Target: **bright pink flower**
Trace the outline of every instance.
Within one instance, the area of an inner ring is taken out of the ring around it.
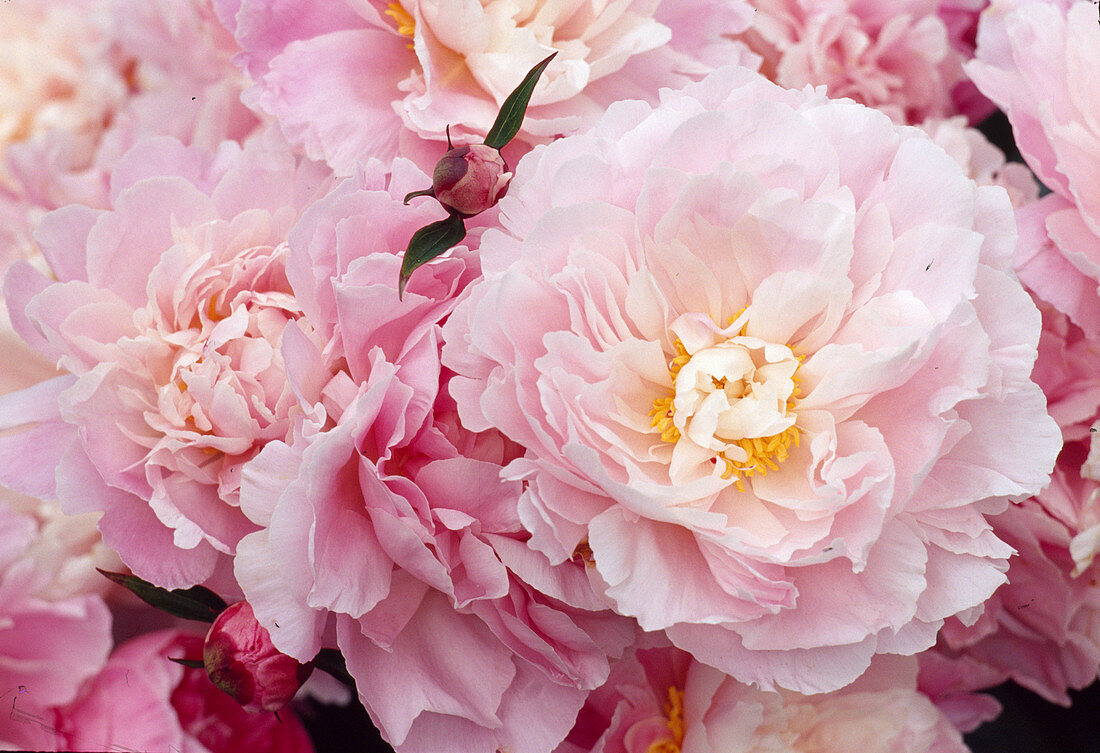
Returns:
[[[285,236],[302,205],[325,188],[325,174],[257,137],[245,151],[228,141],[214,155],[167,138],[142,141],[112,171],[112,209],[99,210],[73,205],[48,214],[37,233],[56,282],[20,263],[8,277],[6,292],[15,327],[34,349],[60,364],[68,374],[5,397],[0,423],[25,430],[0,439],[4,482],[17,491],[41,498],[58,498],[67,512],[103,511],[100,527],[105,541],[141,577],[171,589],[205,581],[252,525],[237,507],[241,466],[268,441],[287,437],[294,398],[285,375],[280,347],[284,329],[302,315],[285,272]],[[308,337],[308,324],[294,329]]]
[[[1095,253],[1100,237],[1100,130],[1094,117],[1098,100],[1094,83],[1100,75],[1100,30],[1094,2],[996,0],[982,16],[976,59],[966,69],[978,87],[1007,113],[1021,154],[1042,182],[1054,192],[1020,212],[1021,240],[1015,263],[1020,280],[1039,296],[1063,312],[1091,338],[1100,337],[1100,306],[1096,305],[1100,266]]]
[[[483,144],[475,144],[457,147],[447,152],[436,165],[433,175],[433,189],[435,198],[442,204],[465,216],[471,216],[492,208],[505,193],[512,175],[498,150]]]
[[[507,2],[457,3],[444,0],[365,1],[315,0],[297,3],[290,17],[265,0],[214,0],[220,16],[244,50],[243,60],[257,84],[246,96],[261,109],[276,116],[291,141],[302,144],[310,158],[326,160],[340,175],[351,174],[356,163],[373,156],[385,160],[400,152],[430,166],[439,156],[417,138],[442,142],[448,124],[461,142],[479,142],[494,122],[499,106],[531,67],[557,49],[559,53],[537,85],[514,151],[587,126],[614,100],[641,97],[655,102],[659,87],[676,86],[705,71],[716,59],[729,63],[745,57],[742,47],[722,37],[745,29],[752,11],[743,0],[635,0],[606,4],[534,2],[522,6]]]
[[[535,547],[557,564],[588,553],[617,610],[740,680],[813,693],[836,689],[858,677],[876,653],[910,654],[931,646],[944,618],[979,605],[1003,582],[1009,548],[995,538],[984,515],[1004,508],[1002,496],[1034,493],[1045,484],[1061,441],[1038,387],[1029,380],[1039,334],[1039,314],[1008,268],[1015,241],[1012,208],[1002,188],[974,186],[951,158],[915,129],[899,129],[875,110],[810,91],[786,91],[743,69],[724,69],[651,108],[643,103],[616,104],[590,134],[560,140],[526,156],[500,209],[504,232],[485,233],[480,249],[484,278],[472,286],[444,327],[443,363],[459,374],[449,383],[464,424],[475,432],[495,428],[525,448],[525,456],[504,467],[503,478],[525,484],[518,511]]]
[[[460,738],[465,750],[488,753],[500,749],[549,752],[565,735],[587,692],[606,678],[609,653],[615,653],[634,637],[631,622],[603,612],[610,602],[594,595],[582,562],[553,566],[529,547],[515,510],[521,484],[499,479],[500,464],[515,457],[518,450],[493,431],[477,436],[458,425],[452,401],[442,388],[449,376],[439,365],[440,323],[452,310],[457,295],[479,272],[469,247],[481,233],[476,226],[465,244],[419,269],[400,300],[396,290],[403,247],[416,229],[444,213],[435,201],[403,207],[402,196],[428,179],[400,158],[388,183],[367,175],[349,179],[312,207],[291,234],[289,272],[304,310],[331,339],[323,349],[309,347],[302,337],[287,341],[283,351],[305,418],[290,442],[272,442],[244,468],[241,508],[262,529],[241,539],[235,564],[236,577],[276,647],[304,662],[314,657],[332,626],[363,703],[386,739],[400,751],[445,749]],[[560,603],[543,595],[546,590],[562,595]]]
[[[34,748],[35,718],[45,714],[48,707],[68,703],[76,696],[81,682],[101,669],[111,648],[111,615],[99,595],[72,592],[64,581],[64,574],[40,565],[41,548],[58,544],[47,539],[51,533],[32,517],[16,512],[4,502],[0,506],[0,681],[5,689],[4,703],[11,708],[0,717],[0,743],[7,749]]]
[[[306,731],[295,714],[289,709],[282,711],[278,720],[274,714],[252,715],[211,683],[202,669],[182,667],[168,658],[201,659],[202,637],[169,630],[145,634],[116,648],[100,673],[84,683],[78,696],[68,704],[53,710],[48,722],[53,731],[41,729],[36,740],[38,750],[120,750],[179,751],[183,753],[233,753],[246,750],[267,751],[274,753],[312,753],[313,748]]]
[[[848,97],[886,112],[895,122],[917,124],[929,117],[945,117],[956,113],[951,92],[964,78],[961,65],[966,60],[949,44],[947,28],[938,14],[940,0],[750,0],[756,11],[751,29],[739,38],[764,58],[762,70],[770,79],[787,88],[826,85],[832,98]]]
[[[761,753],[800,750],[824,753],[967,753],[961,735],[916,688],[916,660],[878,657],[866,675],[837,693],[805,696],[789,692],[764,691],[743,684],[673,648],[640,649],[614,665],[609,681],[590,695],[570,735],[556,753],[681,753],[684,749],[699,753]]]
[[[313,664],[302,664],[274,648],[267,630],[257,622],[250,604],[242,601],[229,606],[218,616],[209,629],[203,644],[203,660],[205,669],[211,680],[249,712],[278,711],[288,703],[312,672]]]

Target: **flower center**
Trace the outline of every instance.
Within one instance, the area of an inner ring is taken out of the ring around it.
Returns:
[[[663,441],[674,444],[689,443],[693,455],[709,454],[711,462],[720,467],[722,479],[734,479],[737,489],[744,490],[743,478],[777,469],[779,463],[787,458],[790,444],[798,445],[799,435],[794,408],[799,394],[797,372],[800,360],[788,347],[741,334],[689,353],[680,340],[675,341],[676,355],[668,365],[673,384],[672,394],[653,401],[651,425],[659,431]]]
[[[667,717],[667,725],[670,735],[653,741],[647,748],[646,753],[680,753],[684,735],[683,706],[683,692],[674,686],[670,686],[668,690],[669,701],[665,706],[665,713]]]

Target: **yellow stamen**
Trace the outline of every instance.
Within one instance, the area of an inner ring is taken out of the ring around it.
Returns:
[[[674,443],[680,439],[680,433],[673,423],[674,410],[673,405],[673,396],[654,399],[652,408],[648,414],[653,417],[650,425],[660,430],[662,440],[669,443]],[[682,367],[691,359],[681,341],[678,338],[674,344],[677,354],[669,363],[669,369],[670,377],[673,383]]]
[[[669,730],[671,737],[656,740],[649,745],[646,753],[681,753],[684,734],[683,703],[683,692],[674,686],[670,686],[668,690],[669,701],[665,706],[665,713],[667,717],[666,725]]]
[[[747,460],[738,462],[731,459],[722,451],[711,461],[717,463],[720,459],[725,466],[720,478],[725,480],[734,479],[734,484],[739,491],[745,491],[743,480],[758,473],[763,477],[770,470],[778,470],[778,464],[788,459],[790,445],[799,446],[800,428],[792,426],[782,432],[766,437],[742,438],[732,442],[746,452]],[[651,426],[659,430],[662,441],[673,444],[681,439],[681,433],[674,424],[674,392],[669,396],[655,399],[648,415],[652,416]],[[674,344],[677,354],[669,363],[670,378],[674,384],[681,369],[691,358],[679,339]],[[798,385],[799,379],[797,373],[792,376],[795,386],[785,406],[788,413],[794,410],[800,391]],[[717,388],[724,388],[726,379],[712,379]],[[728,320],[731,324],[741,312]],[[800,355],[795,355],[799,362],[804,358]],[[739,334],[744,335],[745,327]]]
[[[587,569],[595,567],[594,555],[588,541],[586,536],[576,546],[572,555],[573,561],[582,561]]]
[[[404,9],[400,3],[394,2],[390,2],[383,14],[389,16],[394,20],[399,34],[412,38],[415,32],[415,19]]]

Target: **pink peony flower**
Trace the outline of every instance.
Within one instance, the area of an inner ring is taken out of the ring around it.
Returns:
[[[1080,479],[1080,465],[1083,453],[1078,442],[1064,449],[1051,487],[1038,498],[1013,507],[993,519],[997,534],[1016,549],[1017,555],[1011,560],[1007,583],[995,592],[979,620],[969,627],[952,619],[943,629],[937,651],[952,660],[975,663],[983,672],[979,682],[971,682],[971,689],[982,689],[1009,678],[1054,703],[1069,706],[1068,688],[1082,689],[1096,680],[1100,671],[1100,596],[1096,585],[1100,580],[1100,568],[1094,563],[1075,576],[1075,562],[1069,547],[1078,529],[1074,521],[1061,520],[1056,513],[1079,510],[1085,502],[1095,507],[1096,483]]]
[[[826,85],[832,98],[848,97],[885,112],[897,123],[917,124],[930,117],[946,117],[957,113],[951,92],[965,80],[961,66],[966,59],[949,43],[948,29],[939,14],[940,0],[760,0],[750,0],[756,11],[752,27],[738,38],[765,59],[761,71],[770,79],[786,88]]]
[[[1094,118],[1096,100],[1091,83],[1100,73],[1100,31],[1094,2],[1030,2],[1026,0],[995,0],[981,18],[976,59],[966,69],[982,92],[1007,112],[1021,154],[1039,178],[1053,192],[1020,212],[1021,240],[1014,264],[1022,282],[1040,297],[1053,304],[1094,340],[1100,335],[1100,307],[1096,303],[1100,269],[1094,253],[1100,234],[1100,134]]]
[[[500,466],[518,451],[493,431],[477,437],[457,423],[453,403],[440,386],[449,378],[439,365],[440,323],[454,307],[456,294],[478,275],[476,257],[465,244],[419,269],[399,301],[396,289],[402,252],[412,232],[444,213],[434,201],[404,208],[400,197],[428,180],[406,160],[397,159],[389,182],[369,173],[349,179],[312,207],[291,233],[288,271],[304,311],[330,339],[323,348],[310,348],[302,337],[285,341],[284,353],[304,419],[291,440],[271,443],[244,468],[241,508],[262,529],[243,538],[238,547],[234,573],[277,649],[306,662],[333,636],[357,682],[359,696],[383,736],[399,751],[447,750],[460,738],[465,750],[490,752],[500,749],[548,752],[565,736],[588,690],[604,682],[609,659],[634,637],[634,625],[604,611],[610,602],[592,594],[589,571],[579,562],[554,567],[524,544],[527,537],[515,512],[521,484],[499,479]],[[480,232],[476,219],[467,243],[475,244]]]
[[[990,0],[940,0],[938,14],[946,26],[949,44],[954,53],[953,57],[964,64],[973,59],[976,47],[979,22],[982,11],[989,6]],[[951,94],[955,111],[965,116],[973,124],[977,124],[996,111],[996,105],[980,93],[973,83],[968,77],[963,77],[952,89]]]
[[[214,0],[220,16],[244,50],[242,60],[257,84],[247,95],[249,102],[276,117],[290,141],[302,145],[310,158],[326,160],[341,176],[351,174],[356,163],[374,156],[388,161],[397,152],[433,165],[439,154],[417,140],[443,141],[447,124],[461,143],[479,142],[491,126],[500,105],[532,66],[556,49],[559,53],[536,87],[518,140],[508,153],[587,127],[611,101],[629,98],[656,99],[659,87],[678,85],[707,70],[713,61],[749,60],[742,47],[722,37],[745,29],[752,11],[744,0],[632,0],[609,4],[548,3],[542,1],[521,6],[498,1],[460,4],[429,0],[348,2],[320,0],[298,4],[291,18],[264,0]]]
[[[556,753],[680,753],[687,750],[699,753],[765,753],[773,751],[813,751],[817,753],[967,753],[958,730],[916,689],[916,660],[878,658],[864,677],[840,691],[823,695],[803,696],[795,693],[763,691],[741,683],[673,648],[640,649],[615,665],[607,684],[592,693],[579,715],[576,726]]]
[[[21,264],[9,275],[6,293],[16,329],[40,353],[59,362],[67,374],[6,397],[0,423],[25,430],[0,439],[3,482],[22,494],[59,499],[67,513],[103,511],[99,525],[105,540],[140,577],[172,589],[211,579],[220,560],[223,575],[239,538],[255,528],[237,508],[241,466],[268,441],[287,437],[294,397],[285,377],[280,349],[283,330],[302,315],[286,277],[284,237],[300,208],[326,185],[324,173],[257,138],[245,151],[228,141],[214,155],[169,139],[151,139],[134,148],[112,171],[112,209],[97,210],[75,205],[50,213],[39,228],[39,237],[56,282]],[[308,338],[308,324],[294,329]]]
[[[110,120],[112,113],[126,95],[126,83],[107,54],[107,36],[103,28],[108,18],[104,4],[83,0],[28,0],[4,9],[3,24],[0,28],[0,120],[0,161],[10,145],[52,131],[61,131],[87,143],[94,143]]]
[[[990,695],[974,691],[999,685],[1004,679],[1004,675],[998,670],[966,657],[948,658],[934,649],[919,654],[918,689],[936,705],[958,730],[964,733],[972,732],[986,722],[996,719],[1002,711],[1001,704]]]
[[[1100,518],[1100,476],[1091,464],[1100,407],[1100,381],[1096,367],[1100,353],[1100,341],[1088,338],[1062,314],[1043,304],[1044,327],[1034,377],[1044,391],[1065,440],[1050,486],[1033,498],[993,518],[994,531],[1018,552],[1010,561],[1008,580],[988,601],[980,618],[971,625],[949,619],[940,637],[935,656],[954,676],[954,687],[970,691],[990,687],[1010,678],[1055,703],[1069,705],[1068,688],[1080,689],[1092,683],[1100,672],[1100,561],[1095,561],[1095,535]]]
[[[49,210],[77,202],[104,209],[110,205],[109,172],[126,151],[144,136],[169,136],[213,151],[225,139],[241,141],[259,125],[255,116],[238,100],[248,81],[230,61],[237,45],[214,16],[211,0],[93,0],[75,3],[81,14],[70,22],[76,29],[98,31],[98,51],[83,68],[95,71],[118,91],[109,98],[87,84],[79,90],[96,99],[101,111],[95,130],[79,129],[74,123],[61,122],[37,129],[8,150],[6,170],[10,172],[11,186],[26,212]],[[39,57],[56,55],[63,47],[48,37],[40,41]]]
[[[506,193],[508,184],[512,176],[498,150],[483,144],[475,144],[457,147],[448,151],[436,165],[433,175],[433,189],[435,198],[443,205],[465,216],[471,216],[490,209]]]
[[[39,750],[121,750],[178,751],[182,753],[227,753],[246,750],[262,750],[277,753],[312,753],[313,747],[302,724],[292,710],[283,710],[278,720],[274,714],[252,715],[212,684],[202,669],[187,668],[170,661],[168,657],[196,659],[202,655],[202,638],[167,629],[143,635],[116,648],[100,673],[84,683],[77,698],[41,717],[34,743]]]
[[[0,680],[5,690],[4,703],[12,709],[0,717],[0,742],[6,750],[34,749],[33,736],[37,728],[31,722],[50,707],[70,702],[77,694],[81,682],[100,670],[111,648],[111,615],[101,597],[91,593],[75,593],[66,588],[65,574],[41,567],[40,549],[57,544],[48,538],[56,534],[30,516],[17,512],[6,504],[0,505]]]
[[[485,234],[480,249],[485,279],[474,284],[444,326],[443,363],[458,374],[450,383],[463,423],[473,431],[496,429],[525,448],[525,455],[504,467],[503,479],[525,483],[518,510],[533,547],[560,564],[580,555],[593,561],[596,588],[648,631],[664,630],[673,643],[740,680],[811,693],[841,688],[863,672],[877,653],[911,654],[931,646],[944,619],[980,605],[1003,582],[1009,548],[994,536],[984,515],[1004,509],[1004,496],[1032,494],[1045,484],[1061,441],[1038,387],[1029,380],[1039,333],[1039,314],[1008,268],[1014,244],[1012,208],[1002,188],[974,186],[952,159],[916,130],[897,129],[881,113],[813,91],[786,91],[745,70],[725,69],[651,107],[642,103],[616,104],[590,134],[560,140],[525,157],[500,211],[504,230]]]
[[[17,164],[11,161],[13,154],[30,143],[43,144],[64,140],[64,146],[55,146],[56,158],[86,165],[127,94],[127,84],[115,58],[110,53],[109,16],[103,3],[92,0],[29,0],[4,8],[0,33],[0,235],[0,275],[5,273],[10,263],[20,258],[33,258],[37,252],[30,235],[42,212],[30,201],[22,181],[25,176]],[[41,176],[33,179],[40,183],[48,180]]]
[[[942,148],[959,163],[965,174],[979,185],[998,185],[1006,189],[1014,207],[1018,209],[1038,199],[1039,187],[1033,175],[1027,167],[1019,163],[1006,163],[1004,154],[977,129],[966,125],[966,120],[962,115],[946,119],[930,119],[921,124],[921,128],[926,131],[935,143]]]
[[[203,662],[208,675],[214,683],[250,712],[279,710],[287,704],[313,671],[312,664],[302,664],[274,648],[267,630],[257,622],[248,602],[237,602],[224,610],[210,627],[203,644]]]

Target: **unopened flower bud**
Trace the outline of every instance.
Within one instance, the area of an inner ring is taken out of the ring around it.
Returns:
[[[440,203],[464,216],[472,216],[489,209],[506,193],[512,175],[498,150],[482,143],[457,147],[450,150],[437,163],[433,175],[433,189],[435,197]]]
[[[256,620],[251,606],[246,602],[238,602],[226,608],[212,624],[206,636],[203,649],[204,666],[212,682],[236,700],[248,712],[275,711],[286,705],[312,672],[313,663],[302,664],[293,658],[280,652],[273,646],[268,631]]]

